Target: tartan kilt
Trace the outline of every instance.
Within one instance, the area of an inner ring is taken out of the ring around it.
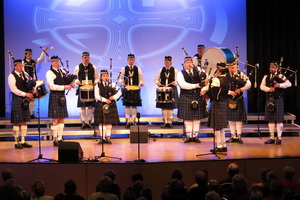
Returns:
[[[48,117],[51,118],[55,119],[60,118],[67,118],[68,116],[68,115],[66,100],[63,106],[62,107],[59,103],[59,97],[65,97],[65,95],[64,91],[50,91],[49,103],[48,108]]]
[[[98,125],[103,123],[106,124],[118,124],[120,123],[117,106],[116,105],[116,101],[110,104],[110,113],[108,114],[104,114],[102,109],[104,104],[107,104],[102,102],[97,101],[95,104],[94,117],[94,121],[95,125]],[[104,121],[103,118],[103,114],[104,116]]]
[[[211,101],[211,104],[208,119],[207,126],[211,128],[218,129],[222,129],[227,127],[227,109],[228,105],[227,101]]]
[[[176,86],[172,86],[173,90],[173,94],[172,94],[174,98],[174,102],[170,103],[164,103],[156,102],[156,108],[169,109],[177,109],[178,107],[178,102],[179,100],[178,95],[178,91]],[[156,94],[157,95],[157,91]],[[157,98],[157,96],[155,97]]]
[[[128,91],[124,88],[122,88],[122,101],[124,106],[142,106],[142,102],[140,92],[140,90],[132,90]]]
[[[25,110],[22,108],[22,104],[24,97],[20,97],[14,94],[12,94],[12,101],[11,118],[10,122],[15,124],[19,123],[26,122],[30,121],[30,113],[29,109]]]
[[[95,101],[86,102],[82,102],[80,98],[80,95],[78,95],[78,100],[77,107],[80,107],[78,108],[82,107],[86,107],[90,106],[94,107],[95,105]]]
[[[207,117],[206,105],[206,101],[201,97],[200,97],[199,93],[190,93],[188,94],[181,94],[179,98],[178,105],[178,112],[177,117],[181,119],[186,120],[202,119]],[[194,100],[198,101],[198,109],[196,110],[192,110],[191,105],[191,101],[192,101]]]
[[[247,119],[246,111],[244,103],[244,98],[242,97],[238,99],[237,100],[237,108],[235,109],[230,109],[229,107],[227,102],[227,120],[230,121],[246,121]]]
[[[267,106],[269,101],[268,97],[266,100],[265,109],[265,120],[268,121],[275,121],[280,122],[284,121],[284,106],[283,97],[279,97],[278,99],[274,99],[275,101],[275,111],[273,112],[268,112],[267,110]]]

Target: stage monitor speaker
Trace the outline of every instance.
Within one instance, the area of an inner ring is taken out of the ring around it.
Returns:
[[[148,127],[146,126],[139,126],[139,135],[140,133],[139,139],[140,143],[148,143]],[[134,126],[130,126],[130,143],[138,143],[138,126],[136,125]]]
[[[83,158],[83,152],[81,147],[79,143],[77,142],[61,142],[59,143],[58,152],[58,159],[59,163],[75,163],[80,162]]]

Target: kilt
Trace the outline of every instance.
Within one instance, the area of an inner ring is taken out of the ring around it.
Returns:
[[[284,120],[284,108],[283,97],[279,97],[278,99],[274,99],[275,101],[275,111],[273,112],[268,112],[267,110],[267,106],[269,101],[268,97],[266,100],[265,109],[265,120],[268,121],[283,122]]]
[[[242,97],[238,99],[237,100],[237,108],[235,109],[230,109],[227,102],[227,106],[228,108],[227,111],[227,120],[230,121],[246,121],[247,119],[246,111],[244,103],[244,98]]]
[[[49,103],[48,108],[48,117],[51,118],[55,119],[60,118],[67,118],[68,116],[67,105],[65,100],[64,106],[63,104],[62,107],[59,103],[59,97],[65,97],[65,95],[64,91],[50,91]]]
[[[227,127],[227,109],[228,105],[227,101],[211,101],[211,104],[208,119],[207,126],[211,128],[218,129],[222,129]]]
[[[24,98],[25,97],[20,97],[14,94],[12,94],[12,101],[11,118],[10,122],[15,124],[19,123],[26,122],[30,121],[30,113],[29,109],[25,110],[22,107],[22,102]]]
[[[122,88],[122,97],[123,105],[126,106],[142,106],[142,102],[140,94],[140,90],[132,90],[128,91],[124,88]]]
[[[178,115],[177,113],[178,118],[185,120],[191,120],[198,119],[202,119],[207,117],[206,105],[206,101],[201,97],[200,97],[199,93],[190,93],[186,94],[180,94],[178,105]],[[194,100],[198,101],[198,109],[196,110],[192,110],[191,106],[191,102]]]
[[[95,101],[86,102],[82,102],[79,95],[78,96],[78,100],[77,107],[86,107],[90,106],[94,107],[95,105]]]
[[[119,124],[120,122],[117,108],[116,103],[116,101],[110,104],[110,113],[108,114],[104,114],[102,109],[104,104],[107,104],[102,102],[97,101],[95,104],[94,117],[94,121],[95,125],[98,125],[103,123],[106,124]],[[103,121],[103,117],[104,115],[104,119]]]
[[[169,109],[177,109],[178,107],[178,102],[179,100],[178,95],[178,91],[176,86],[172,86],[173,90],[173,94],[172,94],[174,98],[174,102],[170,103],[163,103],[157,102],[156,104],[156,108]]]

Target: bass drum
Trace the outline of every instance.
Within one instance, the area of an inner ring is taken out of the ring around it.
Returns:
[[[223,47],[211,47],[206,50],[205,51],[201,59],[201,62],[203,66],[206,61],[208,63],[207,67],[205,70],[209,77],[213,77],[217,69],[216,64],[222,62],[227,64],[232,62],[235,60],[235,56],[231,50],[227,48]]]

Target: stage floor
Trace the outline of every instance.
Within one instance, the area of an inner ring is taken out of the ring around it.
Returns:
[[[211,160],[219,159],[208,151],[213,147],[213,137],[204,137],[199,139],[201,139],[202,143],[192,143],[184,144],[182,138],[150,138],[147,143],[140,143],[140,158],[145,160],[148,162],[163,162],[186,161]],[[269,144],[269,146],[263,143],[269,138],[264,136],[261,140],[259,137],[243,137],[244,144],[239,144],[235,143],[227,145],[228,149],[227,155],[219,155],[221,159],[233,159],[270,158],[293,157],[299,157],[300,153],[299,149],[300,137],[282,137],[282,145]],[[122,163],[135,160],[138,158],[138,143],[130,143],[129,138],[118,138],[116,139],[112,139],[112,145],[105,144],[102,152],[102,145],[98,145],[98,140],[94,139],[82,139],[66,140],[66,142],[79,142],[84,154],[84,162],[90,162],[87,160],[93,160],[96,156],[100,156],[103,151],[106,156],[121,158],[121,160],[117,159],[104,157],[98,160],[101,162],[105,162]],[[33,145],[33,148],[19,150],[14,148],[14,142],[10,141],[1,141],[0,150],[0,162],[16,162],[23,163],[39,157],[39,141],[29,141],[29,143]],[[46,140],[47,141],[41,140],[41,153],[43,154],[43,158],[58,160],[58,147],[54,147],[52,141]],[[40,159],[39,162],[47,162],[46,160]],[[195,156],[199,154],[207,154],[209,155]]]

